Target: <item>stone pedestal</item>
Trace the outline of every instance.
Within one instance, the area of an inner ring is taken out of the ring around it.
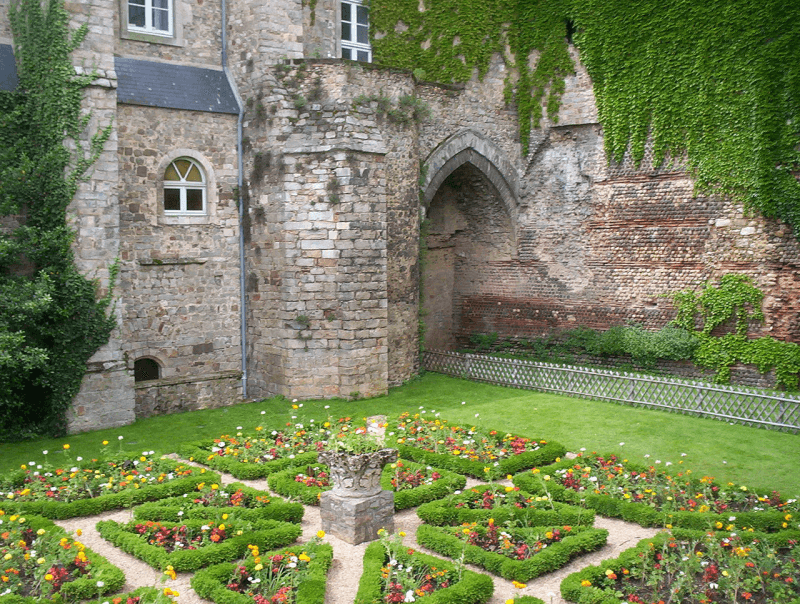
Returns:
[[[394,532],[394,495],[392,491],[383,490],[374,495],[363,497],[344,497],[336,494],[332,491],[323,492],[320,501],[320,513],[323,530],[353,545],[377,539],[379,529],[383,528],[390,533]]]

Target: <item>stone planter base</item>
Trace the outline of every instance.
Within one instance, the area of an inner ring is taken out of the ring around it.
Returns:
[[[320,513],[323,530],[353,545],[377,539],[379,529],[383,528],[390,533],[394,533],[394,495],[392,491],[382,490],[378,494],[365,497],[342,497],[337,495],[332,491],[323,492],[320,501]]]

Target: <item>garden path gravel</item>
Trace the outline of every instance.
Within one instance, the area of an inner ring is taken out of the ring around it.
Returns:
[[[617,557],[622,551],[631,547],[640,540],[655,535],[658,531],[615,519],[597,517],[594,526],[609,529],[608,544],[600,550],[580,557],[559,570],[528,582],[526,589],[516,590],[510,581],[493,576],[495,592],[488,604],[502,604],[519,594],[535,596],[542,599],[547,604],[567,604],[560,596],[559,586],[564,577],[590,564],[597,564],[605,559]],[[127,581],[125,591],[145,586],[168,587],[179,592],[178,604],[210,604],[208,600],[200,598],[190,586],[191,573],[179,573],[176,580],[162,583],[162,574],[134,557],[120,550],[101,538],[95,527],[97,521],[110,519],[128,523],[133,517],[132,510],[120,510],[87,517],[56,521],[59,525],[69,532],[82,529],[80,540],[88,547],[125,571]],[[351,545],[330,534],[323,539],[334,547],[334,560],[328,576],[325,604],[350,604],[354,602],[362,569],[362,560],[367,544]],[[404,544],[437,556],[435,552],[419,547],[414,538],[417,528],[421,522],[414,508],[395,513],[395,530],[406,532]],[[305,505],[301,541],[311,540],[321,528],[319,507]],[[222,473],[221,483],[240,482],[257,489],[266,489],[266,480],[240,480]],[[467,488],[481,483],[470,479]],[[483,572],[480,568],[468,566],[472,570]]]

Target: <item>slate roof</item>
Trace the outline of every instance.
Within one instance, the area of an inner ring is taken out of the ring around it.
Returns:
[[[117,99],[119,103],[178,109],[203,111],[217,113],[238,114],[239,110],[236,98],[223,71],[217,70],[143,60],[115,57],[115,70],[118,78]]]
[[[10,45],[0,44],[0,90],[4,90],[8,91],[16,89],[18,83],[18,79],[13,52],[13,47]]]

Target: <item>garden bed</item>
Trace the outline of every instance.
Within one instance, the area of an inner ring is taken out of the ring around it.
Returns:
[[[234,483],[223,486],[206,483],[195,492],[144,504],[133,509],[135,517],[140,520],[156,520],[177,522],[188,519],[207,519],[219,517],[221,513],[227,513],[233,520],[265,520],[270,519],[298,523],[302,521],[304,510],[300,503],[291,503],[264,491],[260,491],[239,483]]]
[[[527,437],[494,430],[484,430],[473,427],[457,426],[436,418],[428,419],[418,413],[413,415],[404,412],[389,430],[396,439],[401,458],[413,460],[424,464],[446,469],[480,479],[489,480],[526,469],[551,463],[566,452],[565,447],[557,442],[533,439]]]
[[[710,477],[692,478],[690,469],[673,475],[655,467],[628,462],[612,454],[602,455],[590,454],[513,476],[513,483],[522,490],[551,497],[555,500],[575,505],[584,505],[604,516],[619,518],[649,527],[679,527],[697,529],[750,528],[761,531],[774,532],[797,526],[796,518],[800,509],[796,500],[783,500],[774,492],[768,496],[759,496],[744,486],[729,484],[723,486],[716,484]]]
[[[169,565],[177,572],[196,570],[203,567],[240,557],[247,552],[249,545],[254,545],[267,550],[292,543],[301,535],[301,527],[296,524],[270,520],[252,522],[242,521],[232,521],[222,514],[214,520],[187,520],[182,523],[142,521],[135,520],[125,524],[110,520],[97,522],[97,529],[102,537],[121,549],[159,570],[165,570]]]
[[[584,526],[569,526],[518,528],[500,527],[492,519],[483,523],[473,523],[459,527],[436,527],[422,524],[416,532],[417,543],[453,559],[462,559],[466,563],[477,565],[494,574],[509,580],[524,582],[562,567],[575,557],[601,548],[607,543],[608,531]]]
[[[372,543],[366,548],[363,560],[363,571],[355,601],[356,604],[372,604],[380,602],[409,602],[423,596],[425,604],[483,604],[491,598],[494,588],[491,577],[461,568],[449,561],[404,548],[399,536],[388,536],[384,533],[379,540]]]
[[[6,510],[58,519],[95,515],[108,510],[130,507],[145,502],[195,491],[201,482],[219,482],[219,475],[206,469],[167,459],[151,459],[144,456],[139,458],[96,461],[86,464],[74,465],[68,464],[64,467],[32,466],[0,478],[0,495],[4,500],[3,505]]]
[[[713,602],[724,602],[728,604],[800,604],[800,551],[798,531],[784,531],[776,534],[715,532],[674,529],[671,534],[666,532],[644,540],[615,559],[603,561],[599,566],[590,566],[566,577],[561,586],[562,597],[573,602],[591,602],[597,604],[641,603],[676,601],[687,604],[707,604]]]
[[[200,597],[222,604],[253,604],[255,595],[262,595],[264,603],[292,601],[296,604],[324,604],[327,576],[333,557],[333,551],[330,545],[311,542],[307,544],[261,554],[258,548],[250,548],[250,556],[243,562],[218,564],[198,572],[191,580],[191,585]]]
[[[429,501],[439,499],[459,489],[463,489],[466,483],[466,477],[450,471],[431,467],[405,460],[400,460],[384,467],[381,477],[381,488],[394,492],[394,505],[396,510],[408,509]],[[323,464],[309,464],[278,472],[268,477],[268,485],[274,491],[282,495],[296,499],[307,505],[318,505],[322,492],[332,489],[329,479],[328,466]]]
[[[125,585],[125,576],[121,570],[68,534],[49,519],[36,516],[22,516],[0,510],[0,519],[2,523],[0,535],[0,600],[10,603],[31,604],[56,597],[69,601],[83,600],[117,592]]]
[[[492,517],[498,525],[507,522],[518,522],[530,526],[567,525],[575,526],[582,525],[591,526],[594,522],[595,514],[593,510],[550,501],[543,497],[539,497],[517,490],[506,491],[505,487],[494,484],[475,487],[451,496],[419,506],[416,514],[426,523],[439,526],[454,526],[466,523],[487,521]]]

